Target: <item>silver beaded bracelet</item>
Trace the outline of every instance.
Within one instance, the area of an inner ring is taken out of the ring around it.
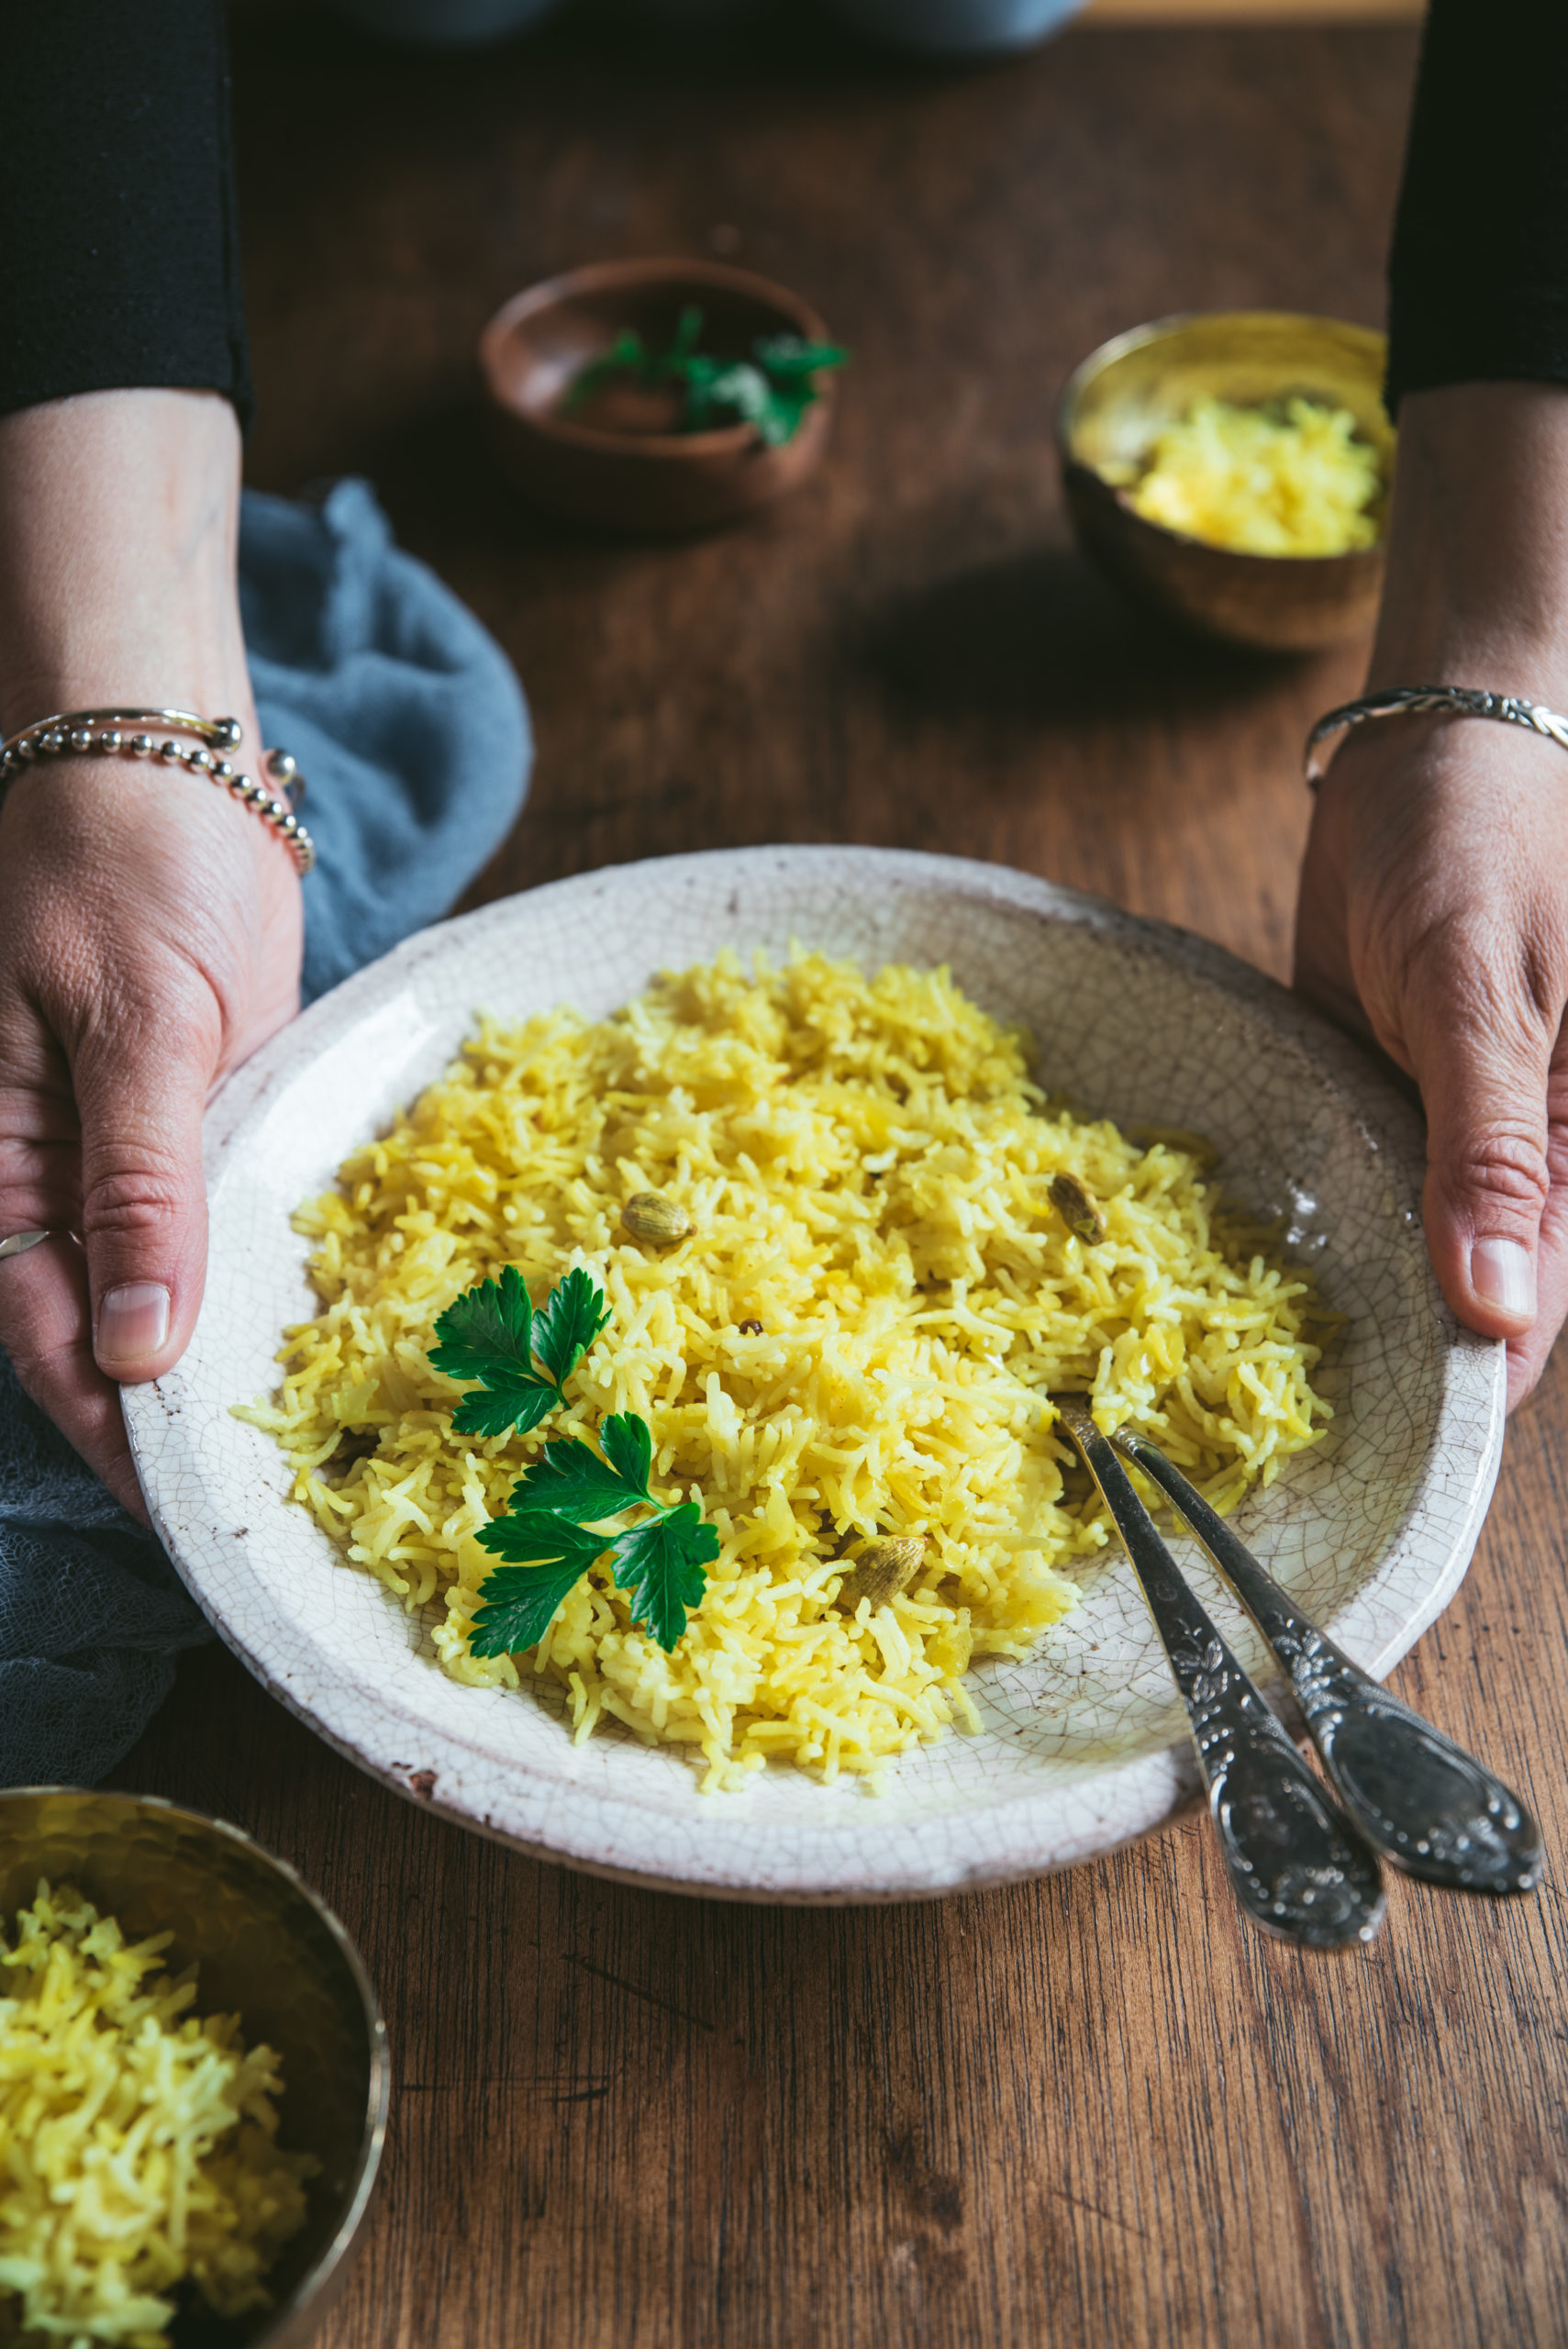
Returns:
[[[233,717],[210,719],[180,709],[98,709],[58,714],[35,723],[0,743],[0,804],[18,775],[33,763],[68,755],[117,755],[182,766],[193,775],[204,774],[223,786],[278,832],[291,851],[302,877],[315,864],[315,842],[284,797],[239,772],[223,753],[239,747],[244,729]],[[302,796],[305,786],[294,759],[286,752],[272,749],[262,752],[262,767],[278,789]],[[170,730],[160,741],[148,727]],[[194,745],[173,738],[180,735],[197,738]]]
[[[1391,689],[1348,703],[1328,712],[1311,729],[1305,747],[1305,781],[1315,790],[1326,773],[1331,757],[1318,758],[1318,746],[1332,735],[1370,720],[1398,715],[1433,712],[1489,718],[1527,728],[1568,751],[1568,719],[1541,704],[1485,690],[1446,686]]]

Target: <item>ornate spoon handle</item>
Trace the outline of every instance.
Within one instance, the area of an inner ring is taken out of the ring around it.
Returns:
[[[1053,1396],[1062,1422],[1085,1460],[1128,1552],[1184,1704],[1228,1871],[1242,1907],[1264,1929],[1315,1948],[1329,1948],[1371,1939],[1382,1919],[1385,1902],[1376,1855],[1315,1776],[1247,1676],[1182,1576],[1106,1438],[1095,1428],[1084,1396]]]
[[[1445,1887],[1495,1895],[1529,1891],[1540,1882],[1543,1863],[1540,1829],[1521,1802],[1491,1771],[1372,1679],[1305,1616],[1178,1470],[1147,1440],[1125,1429],[1112,1440],[1164,1493],[1232,1586],[1283,1666],[1326,1769],[1340,1798],[1382,1853],[1404,1870]]]

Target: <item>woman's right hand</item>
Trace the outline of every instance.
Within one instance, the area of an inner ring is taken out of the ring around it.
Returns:
[[[145,1518],[124,1430],[117,1386],[170,1370],[188,1342],[201,1301],[206,1251],[200,1122],[213,1088],[296,1009],[301,943],[300,887],[291,852],[274,830],[209,780],[123,757],[64,757],[28,770],[0,812],[0,1236],[43,1228],[57,1237],[0,1264],[0,1341],[28,1391],[126,1506]],[[209,395],[125,391],[63,402],[0,420],[0,707],[7,731],[67,707],[160,705],[239,718],[246,732],[235,762],[254,775],[261,752],[240,637],[234,574],[239,443],[231,410]]]
[[[44,1229],[59,1236],[0,1264],[0,1340],[26,1389],[127,1507],[144,1517],[120,1409],[119,1383],[153,1379],[177,1363],[194,1329],[206,1275],[206,1211],[201,1148],[202,1114],[214,1086],[296,1009],[301,897],[291,853],[273,831],[210,782],[111,760],[66,760],[26,774],[0,818],[0,1232]]]

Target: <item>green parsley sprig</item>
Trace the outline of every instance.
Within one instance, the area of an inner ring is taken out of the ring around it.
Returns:
[[[525,1284],[514,1266],[506,1265],[498,1283],[486,1279],[459,1297],[434,1324],[439,1343],[428,1353],[432,1365],[453,1378],[482,1380],[483,1391],[463,1397],[452,1416],[457,1433],[492,1438],[531,1430],[566,1401],[563,1383],[610,1319],[603,1290],[584,1268],[573,1268],[535,1313]]]
[[[663,1651],[673,1653],[706,1588],[705,1566],[719,1555],[718,1538],[694,1501],[662,1507],[648,1489],[653,1443],[648,1423],[633,1413],[606,1417],[599,1430],[602,1456],[575,1437],[551,1441],[513,1489],[507,1512],[480,1531],[479,1544],[505,1562],[485,1578],[470,1642],[472,1653],[483,1658],[536,1645],[567,1594],[598,1557],[608,1556],[615,1585],[630,1595],[632,1621],[642,1623]],[[613,1533],[601,1530],[604,1521],[635,1508],[652,1512],[627,1529]]]
[[[615,1585],[630,1594],[632,1622],[642,1622],[666,1653],[673,1651],[706,1588],[706,1565],[718,1556],[719,1541],[695,1501],[662,1507],[649,1491],[653,1438],[645,1419],[628,1412],[606,1418],[599,1430],[600,1453],[574,1437],[552,1441],[513,1488],[506,1512],[478,1531],[478,1543],[502,1561],[482,1584],[469,1651],[484,1659],[536,1646],[568,1593],[600,1556],[610,1556]],[[536,1312],[517,1269],[507,1265],[497,1282],[484,1281],[460,1297],[437,1320],[430,1363],[453,1377],[481,1379],[483,1391],[464,1397],[452,1415],[455,1431],[491,1437],[531,1430],[565,1400],[563,1382],[611,1319],[602,1288],[584,1268],[573,1269]],[[604,1531],[604,1522],[636,1508],[651,1512],[620,1531]]]
[[[573,379],[565,404],[569,411],[577,408],[607,383],[623,376],[651,385],[678,384],[685,388],[682,429],[689,432],[712,430],[738,419],[752,424],[766,445],[780,447],[793,438],[811,403],[818,396],[816,375],[847,364],[850,353],[840,345],[809,342],[791,332],[754,338],[749,358],[722,358],[698,350],[705,313],[692,305],[683,310],[673,342],[662,351],[651,350],[635,329],[623,329],[606,351],[582,368]]]

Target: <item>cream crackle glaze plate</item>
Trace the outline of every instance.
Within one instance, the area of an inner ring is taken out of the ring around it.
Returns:
[[[520,1849],[606,1874],[735,1898],[846,1902],[935,1894],[1070,1865],[1156,1827],[1195,1785],[1183,1718],[1129,1568],[1115,1553],[1085,1580],[1084,1605],[1019,1664],[991,1659],[968,1675],[984,1728],[899,1758],[881,1796],[773,1766],[738,1794],[702,1795],[688,1763],[612,1729],[576,1747],[551,1701],[533,1692],[463,1688],[439,1671],[426,1629],[376,1580],[348,1569],[287,1489],[282,1454],[229,1407],[272,1389],[282,1329],[314,1309],[291,1211],[443,1069],[483,1008],[512,1019],[567,1002],[598,1019],[641,991],[658,969],[709,958],[724,945],[784,956],[793,940],[862,963],[945,963],[983,1007],[1034,1031],[1042,1081],[1086,1113],[1197,1130],[1218,1146],[1228,1192],[1285,1220],[1289,1241],[1348,1323],[1318,1379],[1337,1410],[1329,1434],[1240,1512],[1243,1538],[1356,1660],[1385,1674],[1449,1601],[1467,1564],[1496,1475],[1504,1420],[1504,1351],[1457,1328],[1429,1272],[1418,1215],[1424,1145],[1418,1118],[1364,1056],[1267,979],[1208,944],[1005,868],[909,853],[838,847],[708,852],[600,872],[540,888],[420,934],[322,1000],[236,1074],[208,1117],[211,1269],[195,1341],[173,1375],[125,1396],[135,1454],[160,1536],[217,1630],[265,1686],[340,1751],[383,1781]],[[1251,1670],[1262,1669],[1262,1643],[1189,1544],[1179,1544],[1201,1595]]]

